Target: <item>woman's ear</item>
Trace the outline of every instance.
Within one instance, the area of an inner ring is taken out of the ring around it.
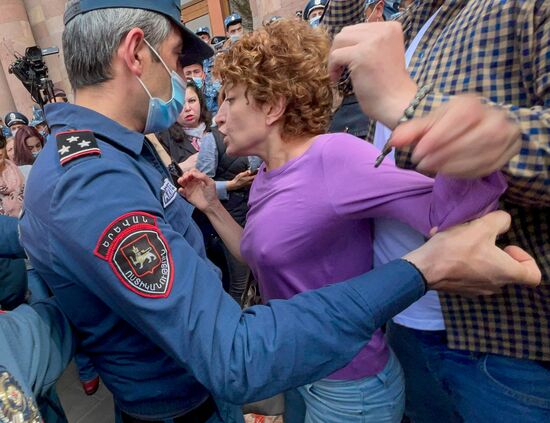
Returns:
[[[287,106],[287,102],[283,97],[279,97],[274,103],[269,104],[265,104],[263,107],[266,114],[266,122],[268,125],[272,125],[277,122],[280,121],[286,110]]]

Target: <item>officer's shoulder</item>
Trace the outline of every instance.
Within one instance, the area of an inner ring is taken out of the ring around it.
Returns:
[[[66,130],[56,134],[56,139],[59,161],[62,167],[67,168],[86,159],[99,158],[101,157],[101,150],[99,147],[98,142],[92,130]]]

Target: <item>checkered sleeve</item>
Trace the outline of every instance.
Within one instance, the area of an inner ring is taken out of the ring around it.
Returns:
[[[364,22],[365,0],[331,0],[328,7],[323,16],[322,23],[326,28],[332,40],[345,26],[347,26],[358,24]]]
[[[485,98],[487,103],[507,110],[513,120],[517,121],[520,126],[522,143],[520,153],[513,158],[503,170],[507,176],[509,188],[505,196],[506,200],[521,206],[534,207],[550,207],[550,4],[538,9],[534,7],[532,14],[524,13],[522,17],[523,22],[519,24],[522,54],[526,85],[531,87],[534,107],[528,108],[518,107],[512,104],[496,104]],[[452,96],[439,93],[434,93],[427,96],[416,110],[416,115],[421,116],[440,106],[450,100]]]

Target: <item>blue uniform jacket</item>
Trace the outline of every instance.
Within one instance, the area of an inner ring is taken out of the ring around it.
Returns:
[[[206,258],[201,233],[191,219],[192,206],[174,192],[168,172],[142,134],[130,130],[94,111],[71,104],[47,105],[46,112],[53,135],[33,167],[28,182],[23,215],[20,224],[22,242],[35,268],[50,286],[63,310],[77,330],[83,346],[121,409],[131,414],[158,418],[175,416],[201,403],[210,392],[215,397],[234,404],[242,404],[323,378],[349,362],[383,323],[422,295],[425,289],[420,275],[409,263],[399,260],[345,283],[298,295],[287,301],[274,301],[265,306],[255,306],[242,312],[236,302],[224,292],[217,273]],[[99,149],[70,156],[73,143],[82,143],[81,150],[90,148],[90,138],[81,133],[65,134],[72,130],[93,130]]]
[[[66,422],[62,409],[58,409],[58,414],[47,408],[53,402],[45,398],[51,395],[54,385],[72,358],[74,350],[73,337],[69,323],[52,298],[47,300],[36,302],[31,306],[24,304],[9,312],[0,314],[0,421],[23,421],[31,423],[43,422],[37,404],[41,405],[42,417],[48,422]],[[9,401],[10,397],[18,400]]]

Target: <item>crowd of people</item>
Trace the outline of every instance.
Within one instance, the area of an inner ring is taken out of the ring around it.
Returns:
[[[36,105],[31,119],[18,111],[7,111],[0,128],[0,422],[67,422],[54,385],[70,361],[75,360],[84,392],[93,396],[102,381],[114,396],[116,423],[167,422],[242,422],[246,413],[275,415],[284,423],[473,422],[540,422],[550,420],[550,213],[550,5],[541,0],[496,2],[491,0],[309,0],[297,15],[268,17],[255,31],[246,31],[239,13],[224,18],[225,35],[215,37],[207,26],[191,31],[181,21],[179,1],[68,0],[64,18],[63,53],[74,100],[58,87],[44,110]]]

